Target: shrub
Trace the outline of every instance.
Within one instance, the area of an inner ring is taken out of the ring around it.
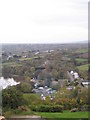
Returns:
[[[49,112],[51,108],[50,106],[46,105],[40,105],[38,109],[39,112]]]
[[[51,111],[49,112],[62,112],[63,108],[61,105],[56,105],[51,107]]]
[[[62,112],[63,108],[61,105],[50,105],[52,106],[48,105],[41,105],[39,106],[32,106],[30,107],[32,111],[41,112]]]

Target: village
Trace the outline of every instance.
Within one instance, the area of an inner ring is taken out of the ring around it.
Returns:
[[[72,90],[76,88],[76,84],[77,85],[81,88],[82,87],[88,87],[89,83],[87,79],[86,81],[85,78],[80,77],[78,72],[71,70],[66,71],[66,73],[61,73],[63,74],[67,74],[68,78],[69,79],[65,78],[67,79],[64,78],[55,80],[54,78],[51,78],[50,82],[51,86],[45,85],[42,86],[42,82],[43,82],[42,78],[37,78],[39,77],[37,76],[40,76],[38,72],[39,71],[41,75],[41,72],[44,73],[42,72],[46,73],[46,67],[51,64],[52,60],[52,59],[56,59],[55,58],[51,58],[51,61],[50,58],[45,60],[43,59],[48,55],[52,57],[54,53],[57,54],[61,52],[61,51],[68,52],[68,49],[67,48],[63,48],[65,49],[53,50],[53,49],[41,51],[39,50],[34,50],[23,52],[16,54],[16,53],[14,54],[10,52],[8,52],[8,53],[4,51],[2,52],[3,64],[5,64],[7,62],[14,61],[18,64],[24,63],[23,64],[27,63],[27,62],[32,60],[36,62],[36,67],[34,67],[35,71],[32,72],[31,77],[32,75],[30,82],[32,82],[34,85],[34,89],[33,87],[32,92],[36,94],[40,94],[41,98],[41,100],[45,100],[47,95],[48,96],[49,96],[51,100],[54,98],[54,94],[55,94],[61,89],[56,89],[58,85],[58,88],[62,88],[66,87],[67,90]],[[66,61],[70,59],[71,58],[63,57],[62,58],[63,61],[67,60]],[[42,61],[42,63],[38,65],[37,66],[38,62],[36,61]],[[44,79],[46,79],[43,81],[46,81],[47,78],[43,78]],[[55,87],[52,87],[53,86]]]
[[[46,96],[49,96],[52,101],[54,97],[54,93],[55,95],[57,92],[57,91],[51,88],[50,88],[47,86],[44,87],[42,86],[39,87],[40,83],[38,82],[40,81],[35,78],[34,78],[30,81],[34,83],[34,87],[35,87],[32,91],[37,94],[40,94],[41,96],[41,100],[46,100]],[[76,83],[77,81],[77,83],[80,88],[83,87],[87,87],[87,89],[89,84],[90,86],[90,83],[88,81],[81,78],[80,78],[78,73],[73,71],[69,71],[71,72],[67,71],[67,73],[70,79],[66,81],[68,82],[66,83],[70,84],[66,87],[67,90],[71,90],[75,89],[75,85],[71,86],[73,85],[70,85],[71,81],[72,82]],[[53,86],[54,85],[58,85],[59,84],[61,88],[65,87],[63,85],[63,81],[65,80],[59,80],[57,81],[52,81]]]

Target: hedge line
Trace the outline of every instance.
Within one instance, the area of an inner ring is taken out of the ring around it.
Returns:
[[[34,105],[30,107],[32,111],[39,112],[62,112],[63,108],[61,105],[46,105],[34,106]]]

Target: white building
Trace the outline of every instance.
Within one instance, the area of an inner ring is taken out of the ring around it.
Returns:
[[[73,74],[75,79],[78,79],[79,77],[78,73],[76,72],[74,73]]]
[[[46,98],[42,93],[41,96],[41,100],[46,100]]]

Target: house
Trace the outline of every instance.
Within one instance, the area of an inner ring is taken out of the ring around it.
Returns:
[[[21,56],[24,58],[27,58],[26,54],[25,56]]]
[[[37,89],[33,89],[32,92],[39,93],[41,92]]]
[[[69,72],[73,75],[74,72],[73,71]]]
[[[70,77],[73,81],[73,77],[75,79],[79,79],[79,76],[77,72],[75,72],[71,71],[69,77],[70,75]]]
[[[79,77],[78,73],[76,72],[74,73],[73,74],[75,79],[78,79]]]
[[[35,82],[34,87],[37,88],[39,84],[37,82],[36,84]]]
[[[12,60],[14,58],[12,56],[8,56],[7,60]]]
[[[58,83],[58,81],[52,81],[51,85],[52,84],[53,85],[57,85]]]
[[[90,82],[86,81],[84,81],[81,83],[85,86],[88,86],[90,83]]]
[[[70,86],[65,89],[70,90],[76,89],[75,88],[75,86]]]
[[[46,100],[46,98],[42,93],[41,96],[41,100]]]
[[[45,89],[42,87],[37,88],[40,90],[41,90]]]
[[[29,80],[34,83],[36,83],[36,80],[34,79]]]
[[[40,53],[40,52],[36,52],[35,55],[41,54]]]

